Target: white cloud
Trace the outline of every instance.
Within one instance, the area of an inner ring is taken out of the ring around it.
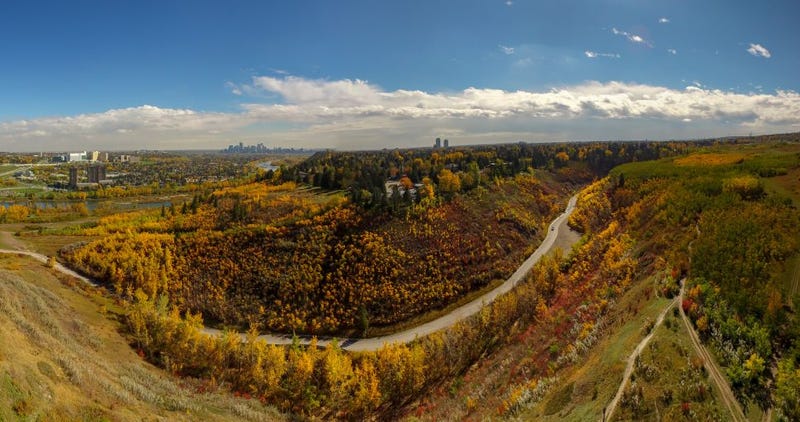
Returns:
[[[377,102],[379,94],[376,87],[372,86],[367,82],[358,79],[354,80],[349,79],[334,81],[306,79],[292,76],[281,78],[263,76],[253,78],[254,87],[280,95],[289,102],[316,103],[324,102],[325,103],[353,105],[372,103]]]
[[[616,27],[612,28],[612,33],[615,35],[620,35],[626,37],[630,41],[634,43],[641,44],[645,45],[652,48],[652,44],[639,35],[624,31],[618,30]]]
[[[510,7],[511,6],[515,3],[512,2],[514,1],[508,0],[505,3],[506,5]]]
[[[770,58],[771,54],[768,49],[759,44],[750,43],[747,52],[754,56],[759,57]]]
[[[667,49],[667,52],[673,55],[677,55],[677,50],[672,48],[668,48],[670,49]]]
[[[510,47],[502,45],[498,45],[499,49],[505,54],[508,55],[512,55],[515,53],[515,49],[512,47]]]
[[[186,109],[171,109],[145,105],[143,106],[109,110],[105,112],[58,117],[46,117],[34,119],[4,122],[0,123],[0,149],[4,145],[8,145],[10,150],[32,149],[48,149],[81,145],[119,149],[126,149],[144,147],[151,142],[163,143],[163,141],[192,136],[197,133],[213,130],[242,127],[247,122],[247,116],[240,114],[199,112]],[[24,144],[20,139],[27,139]],[[131,143],[131,139],[139,144]]]
[[[664,24],[670,23],[670,20],[668,18],[664,17],[663,17],[658,20],[659,23]]]
[[[231,92],[233,94],[237,96],[242,96],[243,92],[241,88],[235,84],[229,81],[225,83],[226,88],[228,88]]]
[[[584,53],[584,55],[588,58],[596,58],[600,57],[613,58],[618,58],[622,57],[619,54],[615,53],[600,53],[588,50],[587,49]]]
[[[145,106],[111,110],[100,113],[0,122],[0,150],[37,150],[163,148],[220,148],[235,140],[264,142],[269,145],[316,147],[358,148],[427,145],[434,133],[458,133],[459,142],[513,142],[519,140],[630,139],[717,136],[763,131],[790,131],[800,123],[800,94],[793,91],[778,91],[774,93],[734,93],[691,85],[683,89],[618,82],[592,82],[540,91],[512,91],[473,87],[453,92],[428,92],[417,90],[387,90],[361,80],[317,80],[288,76],[282,78],[258,77],[240,87],[279,99],[270,103],[243,104],[240,112],[219,113]]]

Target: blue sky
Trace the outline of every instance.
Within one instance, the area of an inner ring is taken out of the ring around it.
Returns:
[[[263,142],[269,145],[356,149],[427,145],[436,136],[450,137],[452,143],[609,139],[662,139],[800,130],[800,51],[800,2],[600,0],[528,1],[523,0],[427,1],[213,1],[5,1],[0,4],[0,150],[164,148],[220,148],[232,142]]]

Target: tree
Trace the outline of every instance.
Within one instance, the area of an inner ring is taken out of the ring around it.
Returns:
[[[461,188],[461,181],[459,177],[447,169],[443,169],[438,175],[439,184],[438,182],[439,191],[446,197],[451,197],[456,193],[460,192]]]
[[[408,177],[407,176],[403,176],[400,180],[399,182],[401,187],[405,190],[409,190],[414,188],[414,184],[412,180]]]
[[[800,369],[797,368],[792,357],[790,357],[780,361],[778,365],[778,370],[776,378],[776,405],[781,415],[787,420],[793,421],[800,420],[800,400],[797,399],[800,397]]]
[[[368,358],[362,358],[354,372],[355,388],[353,393],[354,407],[361,412],[367,412],[377,408],[381,400],[381,395],[379,387],[380,383],[373,364]]]
[[[326,348],[322,355],[321,359],[322,365],[323,383],[328,394],[327,400],[330,405],[335,408],[343,406],[351,396],[351,385],[353,381],[353,366],[350,357],[342,351],[334,339]]]

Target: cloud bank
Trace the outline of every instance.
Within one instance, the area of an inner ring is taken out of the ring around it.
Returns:
[[[592,82],[540,91],[512,91],[473,87],[453,92],[427,92],[419,90],[387,90],[363,80],[337,80],[309,79],[292,76],[260,76],[236,88],[242,93],[255,93],[250,99],[273,98],[272,103],[250,102],[241,104],[239,112],[226,113],[164,108],[149,105],[67,117],[52,117],[0,122],[0,149],[37,151],[93,148],[106,149],[150,148],[154,149],[219,148],[238,140],[264,142],[269,145],[358,149],[427,145],[435,136],[446,135],[455,143],[616,139],[664,139],[797,130],[800,125],[800,94],[793,91],[778,91],[774,93],[737,93],[691,86],[681,89],[621,82]]]

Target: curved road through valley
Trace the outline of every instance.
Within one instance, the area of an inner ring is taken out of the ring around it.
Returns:
[[[546,236],[541,244],[503,284],[470,302],[437,319],[403,331],[380,337],[353,339],[337,339],[343,349],[353,351],[376,351],[386,344],[397,343],[406,343],[451,326],[462,320],[475,314],[498,297],[514,288],[527,274],[538,261],[551,250],[556,242],[565,238],[575,238],[567,224],[567,219],[576,206],[577,194],[569,200],[566,210],[550,223]],[[281,334],[265,334],[258,337],[271,344],[291,344],[293,339],[291,335]],[[212,335],[221,335],[223,331],[204,327],[203,332]],[[331,342],[332,338],[320,338],[318,340],[318,346],[324,346]],[[308,344],[313,336],[299,336],[300,344]],[[245,338],[247,334],[241,333],[241,337]]]
[[[553,249],[555,244],[573,243],[576,239],[575,235],[567,225],[568,218],[576,206],[577,194],[570,198],[566,210],[550,223],[546,237],[539,246],[504,283],[487,293],[439,318],[412,328],[389,335],[378,337],[358,339],[338,339],[340,346],[344,349],[352,351],[371,351],[378,350],[386,344],[397,343],[407,343],[424,336],[451,326],[475,314],[498,297],[514,288],[527,274],[540,259]],[[284,345],[293,343],[293,336],[286,334],[265,334],[258,337],[270,344]],[[46,264],[49,258],[42,254],[25,250],[0,249],[0,253],[26,255]],[[92,285],[97,285],[93,281],[56,262],[54,269],[60,272]],[[221,330],[206,327],[202,330],[205,334],[218,336],[223,334]],[[324,346],[332,342],[334,338],[318,338],[318,346]],[[312,336],[299,336],[300,344],[306,344],[310,343]],[[241,338],[246,338],[246,334],[240,333]]]

